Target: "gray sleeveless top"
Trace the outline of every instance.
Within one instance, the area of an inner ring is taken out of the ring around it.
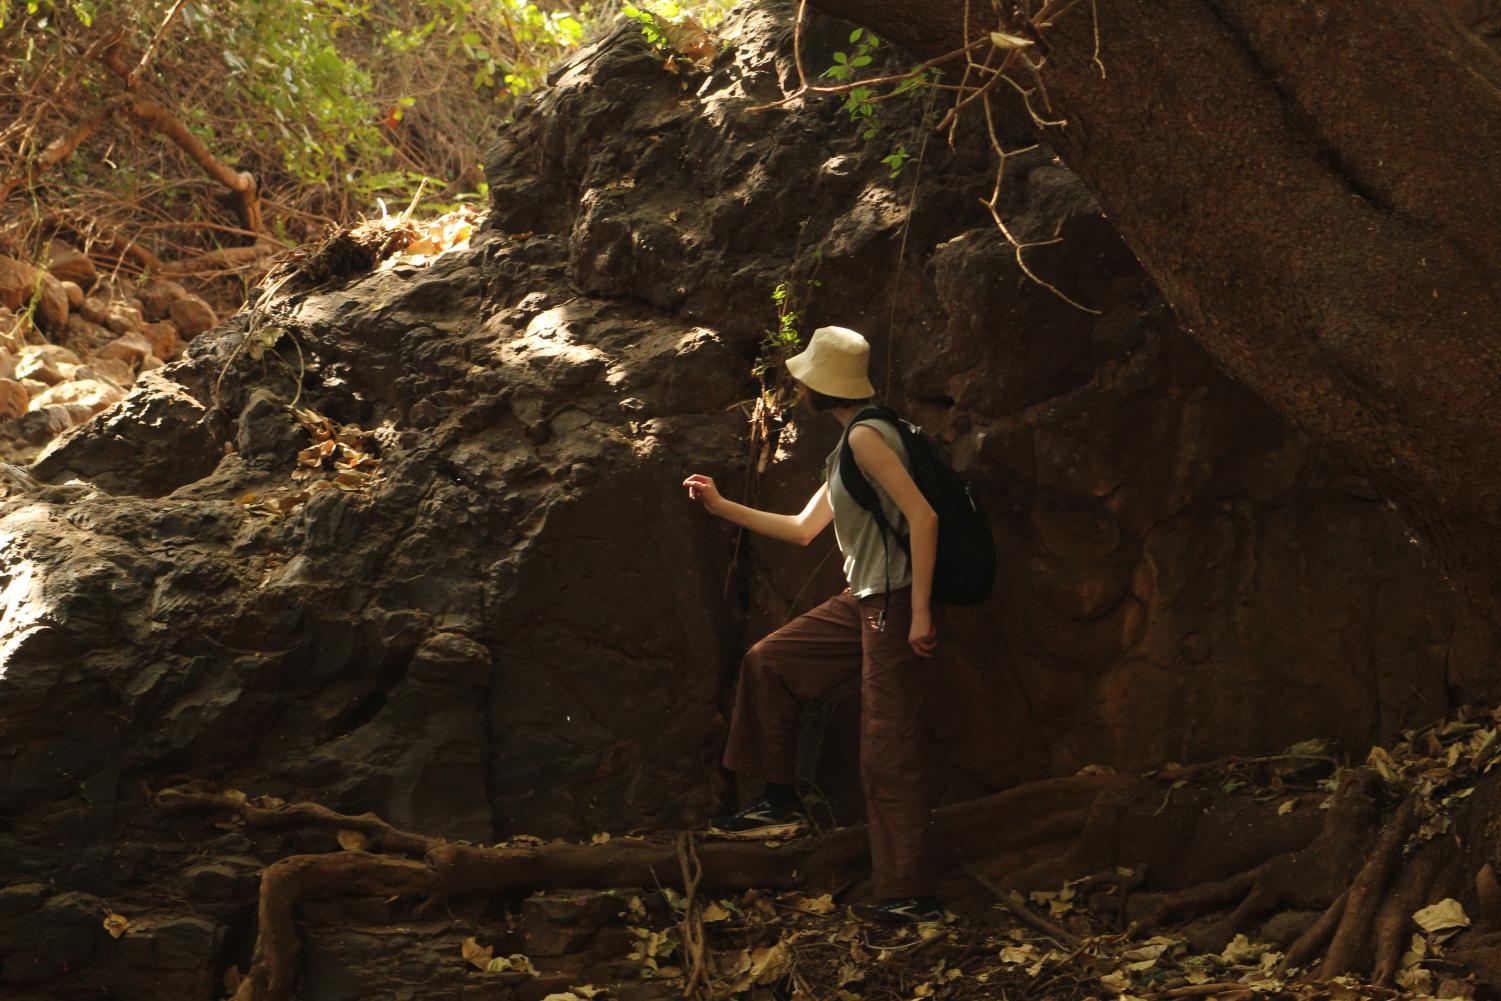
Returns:
[[[848,428],[826,461],[825,474],[837,543],[844,558],[844,572],[852,593],[857,598],[905,587],[911,583],[910,559],[895,539],[887,536],[883,550],[883,533],[874,515],[862,508],[845,489],[839,475],[839,455],[850,429]],[[910,462],[896,426],[887,420],[875,419],[859,422],[880,432],[888,445],[910,472]],[[906,520],[899,507],[875,479],[869,479],[888,522],[897,533],[907,534]]]

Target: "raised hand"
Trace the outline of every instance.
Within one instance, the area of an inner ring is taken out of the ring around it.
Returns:
[[[712,514],[718,513],[724,500],[712,478],[701,474],[692,474],[683,481],[683,485],[687,490],[690,499],[701,503],[708,512]]]

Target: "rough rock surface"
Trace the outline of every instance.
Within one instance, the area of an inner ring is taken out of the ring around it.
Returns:
[[[229,966],[247,966],[258,867],[286,852],[333,850],[331,834],[259,833],[154,811],[148,791],[185,780],[381,815],[402,828],[475,841],[696,824],[730,797],[717,761],[736,659],[745,642],[836,587],[826,550],[744,546],[681,497],[681,475],[700,468],[743,497],[749,364],[776,317],[771,290],[788,281],[805,329],[834,320],[869,331],[896,399],[942,437],[990,502],[1004,563],[997,597],[946,620],[955,795],[1094,764],[1123,768],[1268,750],[1317,734],[1358,745],[1466,699],[1495,698],[1496,637],[1427,572],[1382,499],[1318,459],[1294,430],[1220,374],[1184,336],[1079,185],[1044,154],[1016,160],[1006,209],[1022,233],[1065,237],[1028,260],[1102,314],[1083,314],[1021,276],[975,200],[988,182],[981,144],[928,148],[904,257],[898,258],[914,167],[894,181],[881,161],[889,146],[854,142],[835,102],[749,115],[795,80],[784,11],[764,8],[733,19],[734,36],[709,73],[670,72],[632,29],[578,55],[508,134],[488,164],[493,214],[467,249],[272,302],[255,322],[287,331],[260,361],[245,350],[246,312],[192,341],[183,360],[140,378],[128,397],[49,445],[31,471],[52,484],[0,503],[0,858],[0,993],[17,998],[212,998]],[[367,928],[350,928],[346,913],[306,908],[308,997],[458,998],[474,986],[456,944],[477,926],[504,927],[540,955],[573,947],[570,929],[511,930],[499,905],[438,918],[370,901]],[[302,491],[291,476],[309,439],[288,411],[300,375],[299,405],[371,434],[381,472],[361,489],[316,492],[273,517],[263,510]],[[793,510],[811,490],[835,429],[808,421],[756,485],[762,504]],[[850,703],[811,722],[828,729],[820,785],[852,790]],[[808,59],[825,63],[843,28],[821,24],[808,37]],[[153,346],[131,333],[115,354],[145,365]],[[911,142],[915,108],[892,110],[891,133]],[[101,927],[106,908],[132,921],[119,940]],[[383,928],[396,921],[417,935],[393,947]],[[854,819],[856,797],[834,796],[840,820]]]

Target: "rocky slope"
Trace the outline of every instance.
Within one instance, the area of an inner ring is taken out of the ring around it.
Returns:
[[[126,398],[50,445],[0,508],[0,818],[0,985],[13,997],[213,997],[227,968],[247,965],[258,867],[286,852],[334,848],[331,835],[258,831],[153,809],[151,791],[186,782],[379,814],[401,827],[467,841],[694,825],[731,796],[716,762],[735,665],[744,643],[837,586],[826,550],[742,545],[680,496],[685,471],[712,472],[735,495],[746,477],[743,409],[760,340],[776,320],[772,289],[789,282],[805,328],[836,321],[868,331],[895,399],[942,437],[991,502],[1004,567],[996,599],[946,620],[954,797],[1094,764],[1121,769],[1271,750],[1316,734],[1358,746],[1466,700],[1495,699],[1496,636],[1429,575],[1381,498],[1318,459],[1294,430],[1221,374],[1173,327],[1170,314],[1075,180],[1043,152],[1014,160],[1006,210],[1021,233],[1064,236],[1031,264],[1101,314],[1073,309],[1020,274],[977,201],[990,181],[980,137],[930,148],[895,180],[881,160],[922,109],[893,107],[883,139],[861,144],[835,102],[750,114],[795,81],[785,9],[770,6],[732,18],[729,43],[707,72],[669,71],[635,31],[617,32],[564,67],[490,158],[491,217],[469,245],[425,267],[399,267],[262,302],[192,342],[184,359],[142,377]],[[502,903],[423,921],[375,901],[361,912],[309,913],[306,997],[460,997],[469,974],[455,958],[462,937],[506,920]],[[807,420],[754,487],[763,504],[793,509],[812,488],[835,429]],[[850,702],[809,720],[825,751],[809,771],[845,821],[854,817]],[[822,66],[847,30],[829,22],[808,38],[809,61]],[[384,945],[389,921],[407,921],[415,936]],[[132,921],[118,940],[101,926],[110,911]]]

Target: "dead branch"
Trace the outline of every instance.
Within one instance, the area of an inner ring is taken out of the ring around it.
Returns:
[[[1074,948],[1079,945],[1078,939],[1061,927],[1033,913],[1017,891],[1004,891],[975,868],[966,863],[961,867],[978,883],[993,895],[1010,914],[1036,930],[1062,944]]]
[[[187,0],[176,0],[175,4],[167,14],[158,28],[147,48],[135,66],[125,77],[126,88],[134,91],[141,76],[149,66],[155,55],[166,32],[186,4]]]
[[[222,162],[166,108],[157,102],[149,99],[135,98],[126,107],[131,117],[144,126],[154,129],[178,145],[208,174],[231,192],[233,205],[244,228],[256,232],[264,232],[256,178],[248,172],[237,171]]]

